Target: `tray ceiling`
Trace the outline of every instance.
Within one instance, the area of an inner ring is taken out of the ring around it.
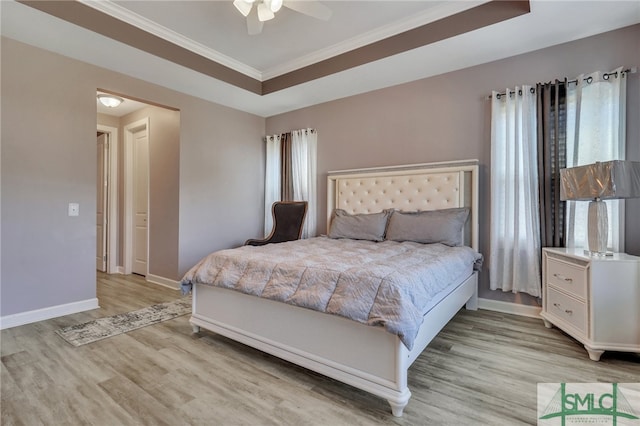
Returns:
[[[550,46],[640,22],[640,1],[420,1],[322,1],[333,11],[331,19],[324,22],[283,7],[272,21],[266,21],[261,35],[247,35],[245,19],[230,1],[2,1],[2,35],[215,102],[263,116],[269,116],[310,105],[410,81]]]

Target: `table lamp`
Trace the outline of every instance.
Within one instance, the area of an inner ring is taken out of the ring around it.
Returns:
[[[608,230],[608,218],[607,207],[603,200],[609,199],[640,198],[640,162],[617,160],[613,160],[563,169],[560,170],[560,200],[567,200],[590,201],[588,209],[588,249],[584,253],[595,256],[604,256],[613,254],[607,252]]]

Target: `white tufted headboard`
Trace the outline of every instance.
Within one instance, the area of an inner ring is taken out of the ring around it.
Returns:
[[[377,168],[336,171],[328,173],[327,194],[327,228],[328,230],[334,208],[343,209],[351,214],[366,213],[373,213],[392,208],[404,211],[433,210],[460,207],[468,207],[472,210],[465,232],[465,243],[478,251],[478,160],[466,160],[454,162],[433,163]]]

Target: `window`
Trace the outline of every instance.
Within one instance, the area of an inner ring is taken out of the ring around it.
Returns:
[[[543,177],[538,178],[536,153],[538,124],[544,125],[546,104],[537,108],[536,97],[530,94],[528,85],[505,94],[492,93],[491,211],[490,288],[516,292],[524,292],[540,297],[540,260],[541,232],[553,230],[547,222],[541,231],[542,221],[536,207],[540,205],[538,193],[554,183],[553,176],[560,172],[554,169]],[[566,157],[566,167],[625,158],[626,73],[620,68],[610,73],[597,73],[580,77],[574,82],[560,82],[566,89],[566,148],[556,144],[556,157]],[[564,229],[559,221],[557,227],[565,230],[565,245],[569,247],[587,247],[587,202],[568,201]],[[624,247],[623,201],[607,201],[609,212],[609,249],[620,252]],[[564,137],[565,131],[563,119],[548,123],[559,131],[555,137]],[[541,146],[546,148],[552,145],[545,134]]]
[[[536,98],[530,87],[525,86],[501,97],[496,91],[492,96],[491,194],[491,222],[489,268],[490,272],[490,288],[516,292],[525,292],[539,298],[541,292],[540,279],[540,222],[538,205],[537,150],[536,123]]]
[[[588,76],[580,76],[575,84],[569,84],[567,93],[567,167],[589,164],[598,161],[625,159],[625,132],[626,74],[620,68],[610,73],[595,73]],[[566,235],[568,247],[587,247],[587,212],[589,201],[567,201]],[[624,202],[620,200],[607,200],[609,222],[608,249],[620,252],[624,247]]]
[[[317,174],[316,170],[317,154],[317,131],[313,129],[303,129],[292,131],[286,134],[266,137],[266,164],[265,187],[265,237],[272,228],[273,222],[271,212],[271,207],[274,201],[308,201],[307,213],[301,238],[306,238],[316,236],[317,232],[316,218],[317,214],[316,201],[316,186]]]

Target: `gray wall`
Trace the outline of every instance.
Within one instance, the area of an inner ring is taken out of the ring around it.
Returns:
[[[181,275],[205,255],[214,250],[242,245],[246,239],[261,236],[264,220],[264,146],[263,142],[265,119],[195,99],[187,109],[181,109],[180,197],[180,227],[179,270]],[[185,140],[192,142],[185,146]]]
[[[3,316],[41,308],[95,298],[96,206],[96,143],[95,84],[92,88],[83,76],[85,67],[71,69],[60,62],[61,57],[32,51],[23,52],[22,46],[2,39],[1,98],[2,120],[1,239],[2,251],[1,291],[2,299],[0,308]],[[67,217],[67,207],[70,202],[80,203],[79,217]],[[95,94],[91,97],[87,95],[91,90]]]
[[[487,97],[492,91],[564,77],[574,77],[582,73],[616,68],[621,65],[637,66],[639,56],[640,24],[635,26],[514,57],[393,87],[335,101],[268,118],[266,126],[267,135],[298,128],[313,127],[319,130],[318,149],[318,215],[319,231],[323,233],[326,220],[326,172],[332,170],[477,158],[481,164],[480,197],[480,230],[481,250],[485,255],[489,253],[490,159],[490,102]],[[629,79],[628,124],[628,158],[640,160],[639,99],[639,74],[631,74]],[[636,199],[628,205],[636,207],[627,214],[627,252],[640,255],[640,231],[637,219],[640,213]],[[481,276],[481,297],[536,305],[536,300],[525,295],[516,295],[488,290],[488,272],[486,266]]]
[[[103,125],[111,127],[119,128],[120,124],[120,119],[119,117],[103,114],[98,113],[97,116],[97,123]],[[118,139],[120,139],[120,135],[118,135]]]
[[[179,151],[171,145],[172,155],[155,161],[160,165],[153,173],[165,193],[159,204],[169,208],[164,219],[169,226],[153,244],[152,254],[160,256],[149,264],[170,279],[176,279],[198,259],[213,249],[237,245],[246,238],[260,234],[262,226],[264,148],[261,143],[265,122],[263,118],[214,104],[155,85],[23,44],[6,38],[2,38],[1,86],[2,90],[1,165],[1,233],[2,255],[0,315],[5,316],[58,305],[82,301],[96,297],[95,251],[96,247],[96,89],[100,88],[180,109]],[[68,202],[80,203],[80,217],[67,217]]]

